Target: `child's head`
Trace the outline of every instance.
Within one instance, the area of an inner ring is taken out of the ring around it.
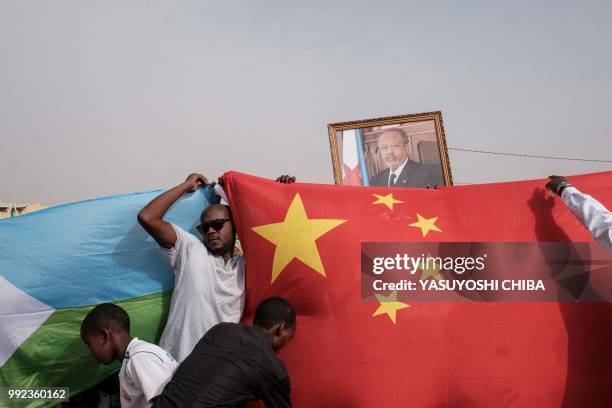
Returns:
[[[83,321],[81,327],[81,338],[87,345],[98,362],[106,365],[111,363],[118,358],[117,342],[115,337],[129,335],[130,327],[130,321],[127,312],[119,306],[108,303],[98,305],[89,312]]]

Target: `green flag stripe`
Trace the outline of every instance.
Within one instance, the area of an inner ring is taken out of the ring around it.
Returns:
[[[103,366],[96,361],[80,337],[80,328],[82,320],[95,305],[85,307],[62,309],[57,310],[23,343],[0,369],[0,388],[66,387],[70,387],[70,394],[74,395],[95,385],[119,369],[117,362],[109,366]],[[126,310],[130,316],[132,336],[151,342],[157,342],[167,319],[172,290],[114,302]],[[52,406],[53,403],[37,401],[25,402],[19,405],[0,399],[0,407],[16,406],[25,407],[39,407]]]

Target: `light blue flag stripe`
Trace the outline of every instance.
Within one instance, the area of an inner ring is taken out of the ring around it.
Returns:
[[[361,176],[362,181],[362,185],[369,186],[369,179],[367,171],[367,164],[365,158],[363,142],[362,138],[363,134],[361,129],[356,129],[355,133],[356,143],[357,148],[358,152]]]
[[[61,205],[36,212],[0,221],[0,275],[31,296],[55,308],[77,307],[141,296],[173,288],[174,276],[155,241],[143,230],[136,220],[137,212],[164,190],[119,195]],[[202,210],[211,203],[220,201],[211,188],[199,189],[195,193],[186,195],[176,202],[168,213],[166,219],[194,233]]]

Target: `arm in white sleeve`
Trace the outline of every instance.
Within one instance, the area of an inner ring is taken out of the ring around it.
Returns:
[[[589,195],[583,193],[574,187],[570,186],[563,190],[561,197],[562,199],[572,212],[583,224],[589,231],[596,241],[598,241],[607,251],[612,252],[612,213],[599,202]]]

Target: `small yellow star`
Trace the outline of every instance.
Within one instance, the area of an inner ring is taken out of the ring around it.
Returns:
[[[393,198],[393,194],[391,193],[385,196],[384,196],[376,194],[372,194],[377,198],[377,201],[373,202],[373,204],[383,204],[387,206],[390,210],[393,210],[393,205],[399,203],[403,203],[403,201],[397,200]]]
[[[380,303],[380,305],[377,309],[372,316],[375,316],[383,314],[387,314],[393,323],[396,324],[396,317],[397,311],[411,306],[407,304],[402,302],[397,301],[397,291],[392,291],[389,296],[384,296],[379,294],[375,294],[375,296]]]
[[[425,281],[429,278],[433,278],[437,280],[443,280],[439,273],[441,269],[436,267],[435,262],[429,261],[431,262],[426,261],[426,265],[419,268],[422,272],[420,279],[421,281]],[[426,260],[435,259],[429,254],[428,254]]]
[[[287,211],[284,221],[270,224],[253,227],[253,231],[276,246],[273,262],[271,282],[273,283],[287,265],[295,258],[299,260],[325,277],[325,272],[316,243],[318,238],[347,221],[342,219],[316,219],[308,218],[300,195],[296,194]]]
[[[409,225],[420,229],[424,238],[430,232],[428,231],[433,231],[442,232],[435,224],[438,218],[439,217],[434,217],[429,219],[425,218],[417,213],[418,222]]]

